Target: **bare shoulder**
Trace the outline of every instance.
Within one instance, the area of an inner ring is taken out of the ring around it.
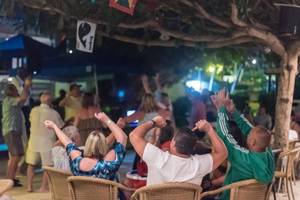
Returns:
[[[93,159],[87,158],[83,158],[80,163],[80,170],[85,171],[89,171],[93,169],[97,163],[98,161]]]
[[[114,161],[116,158],[115,151],[114,150],[110,150],[106,155],[104,158],[105,161]]]

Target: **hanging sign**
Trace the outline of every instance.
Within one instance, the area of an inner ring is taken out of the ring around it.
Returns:
[[[95,36],[96,28],[96,24],[94,23],[89,22],[85,21],[81,21],[79,20],[77,24],[77,36],[76,49],[82,51],[91,53],[93,50]]]
[[[110,0],[109,5],[109,6],[119,10],[123,12],[128,14],[133,15],[136,5],[138,0]]]

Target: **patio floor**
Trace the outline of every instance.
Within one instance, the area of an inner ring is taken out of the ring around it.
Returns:
[[[50,193],[40,193],[36,191],[29,194],[26,190],[26,176],[24,175],[18,175],[18,177],[21,181],[21,183],[25,186],[17,188],[14,188],[8,192],[6,193],[9,195],[15,200],[50,200]],[[124,161],[121,167],[120,168],[120,173],[121,177],[124,177],[127,171],[130,171],[134,156],[134,153],[130,152],[128,152]],[[293,186],[296,200],[300,200],[300,180],[294,185]],[[39,187],[41,182],[41,177],[42,173],[37,173],[34,180],[34,189],[37,191]],[[284,200],[288,199],[285,194],[277,194],[277,200]],[[5,174],[6,167],[1,167],[0,170],[0,178],[4,178]],[[4,159],[0,160],[0,166],[6,166],[6,161],[7,160]],[[270,199],[273,200],[272,196]]]

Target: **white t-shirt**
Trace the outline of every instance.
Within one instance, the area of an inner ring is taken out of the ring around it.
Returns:
[[[56,146],[52,148],[52,157],[54,165],[54,168],[56,168],[67,171],[70,171],[69,156],[68,156],[65,148],[61,146]]]
[[[185,182],[200,185],[204,176],[212,171],[213,163],[211,154],[199,155],[190,156],[189,158],[184,158],[173,155],[168,152],[164,152],[155,146],[149,143],[148,142],[144,150],[143,159],[146,163],[148,167],[147,185],[159,184],[169,182]]]

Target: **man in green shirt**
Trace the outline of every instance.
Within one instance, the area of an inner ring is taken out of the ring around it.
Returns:
[[[238,181],[249,179],[255,179],[259,182],[266,184],[270,183],[273,179],[275,167],[274,157],[270,147],[271,134],[267,129],[261,126],[253,127],[245,117],[236,110],[233,102],[226,94],[225,90],[221,90],[217,95],[212,96],[212,100],[218,109],[217,128],[217,132],[220,138],[222,139],[226,146],[228,151],[228,160],[230,163],[230,168],[225,179],[224,186]],[[243,134],[247,139],[247,148],[240,147],[237,142],[230,133],[228,123],[229,118],[227,113],[230,113]],[[230,196],[230,191],[223,192],[222,199],[227,200]]]

